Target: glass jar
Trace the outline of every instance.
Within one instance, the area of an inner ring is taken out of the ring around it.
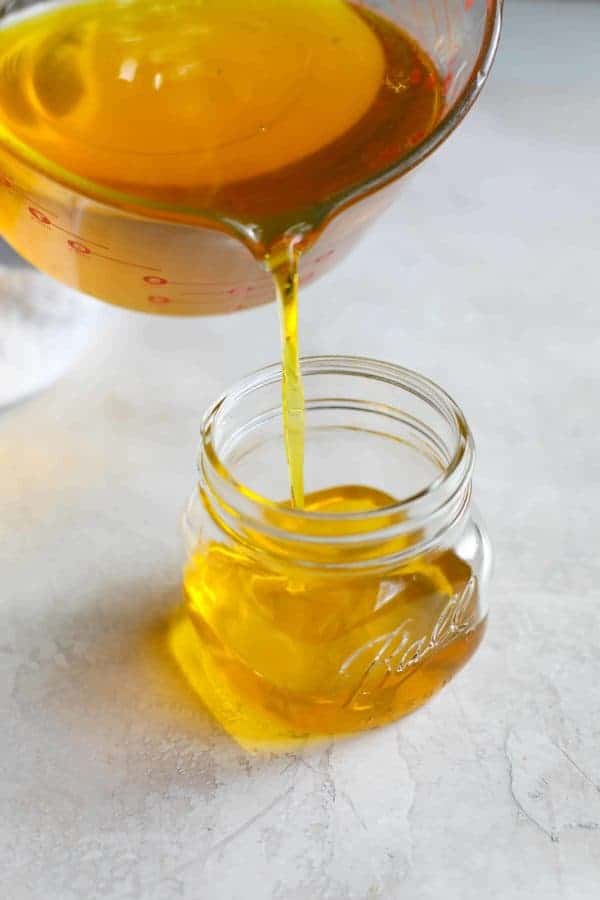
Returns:
[[[449,681],[470,658],[483,638],[487,614],[486,592],[491,568],[490,543],[470,497],[475,448],[463,413],[443,390],[416,373],[375,360],[324,356],[303,361],[306,400],[305,509],[291,508],[281,420],[281,369],[278,365],[249,376],[216,402],[204,418],[198,482],[184,518],[187,558],[184,575],[185,623],[172,641],[175,655],[212,713],[231,734],[247,738],[342,733],[376,726],[413,711]]]

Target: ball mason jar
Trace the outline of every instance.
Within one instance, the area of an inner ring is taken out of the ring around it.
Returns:
[[[444,686],[470,659],[484,635],[488,610],[487,593],[491,564],[490,542],[472,500],[473,440],[462,411],[442,389],[417,373],[382,362],[344,357],[323,357],[303,360],[306,399],[305,508],[291,508],[281,420],[281,367],[274,366],[247,377],[213,404],[203,422],[198,481],[184,517],[187,560],[184,573],[185,619],[195,648],[187,653],[185,668],[210,711],[231,734],[255,738],[343,733],[377,726],[413,711]]]

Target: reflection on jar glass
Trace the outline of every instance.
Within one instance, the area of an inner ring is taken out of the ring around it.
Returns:
[[[235,738],[253,740],[348,732],[373,727],[411,712],[447,683],[474,653],[484,633],[487,611],[485,596],[491,565],[490,543],[470,500],[474,454],[472,438],[461,411],[443,391],[418,374],[381,362],[330,356],[303,362],[306,397],[306,503],[302,511],[290,507],[281,420],[281,374],[278,365],[251,376],[218,401],[205,417],[199,465],[200,481],[184,517],[188,557],[184,575],[186,615],[172,630],[171,645],[179,664],[214,716]]]

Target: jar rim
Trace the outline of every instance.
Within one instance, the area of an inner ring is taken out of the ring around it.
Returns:
[[[393,504],[363,512],[325,512],[285,506],[286,517],[291,521],[321,523],[331,522],[344,523],[377,521],[386,515],[415,518],[424,506],[436,509],[444,505],[470,481],[474,464],[474,441],[467,421],[460,407],[446,391],[430,379],[410,369],[372,358],[341,355],[302,357],[301,366],[303,377],[314,375],[343,375],[366,378],[406,390],[430,405],[441,414],[454,432],[456,443],[453,455],[437,477],[430,483],[410,496],[397,499]],[[201,476],[224,491],[238,495],[260,512],[281,511],[284,504],[264,496],[236,479],[219,456],[214,439],[219,417],[239,404],[254,391],[282,381],[282,368],[280,362],[256,370],[240,380],[222,394],[208,409],[203,418],[201,431],[202,439],[198,466]]]

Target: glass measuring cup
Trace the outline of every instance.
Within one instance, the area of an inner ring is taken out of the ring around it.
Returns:
[[[20,143],[0,122],[0,234],[25,258],[42,271],[80,291],[131,309],[168,314],[197,315],[232,311],[267,302],[275,296],[270,276],[259,268],[254,257],[265,249],[251,222],[233,222],[224,212],[212,209],[196,209],[123,193],[72,174]],[[413,169],[446,139],[466,114],[486,80],[499,38],[502,0],[431,0],[427,3],[410,0],[371,0],[362,4],[395,22],[416,39],[435,62],[444,84],[445,107],[436,129],[400,161],[385,165],[359,183],[352,183],[314,208],[299,210],[298,221],[307,221],[320,240],[311,242],[301,260],[301,282],[307,284],[338,262],[351,249],[366,228],[391,201],[399,178]],[[33,15],[48,3],[9,0],[0,7],[0,12],[25,16]]]

